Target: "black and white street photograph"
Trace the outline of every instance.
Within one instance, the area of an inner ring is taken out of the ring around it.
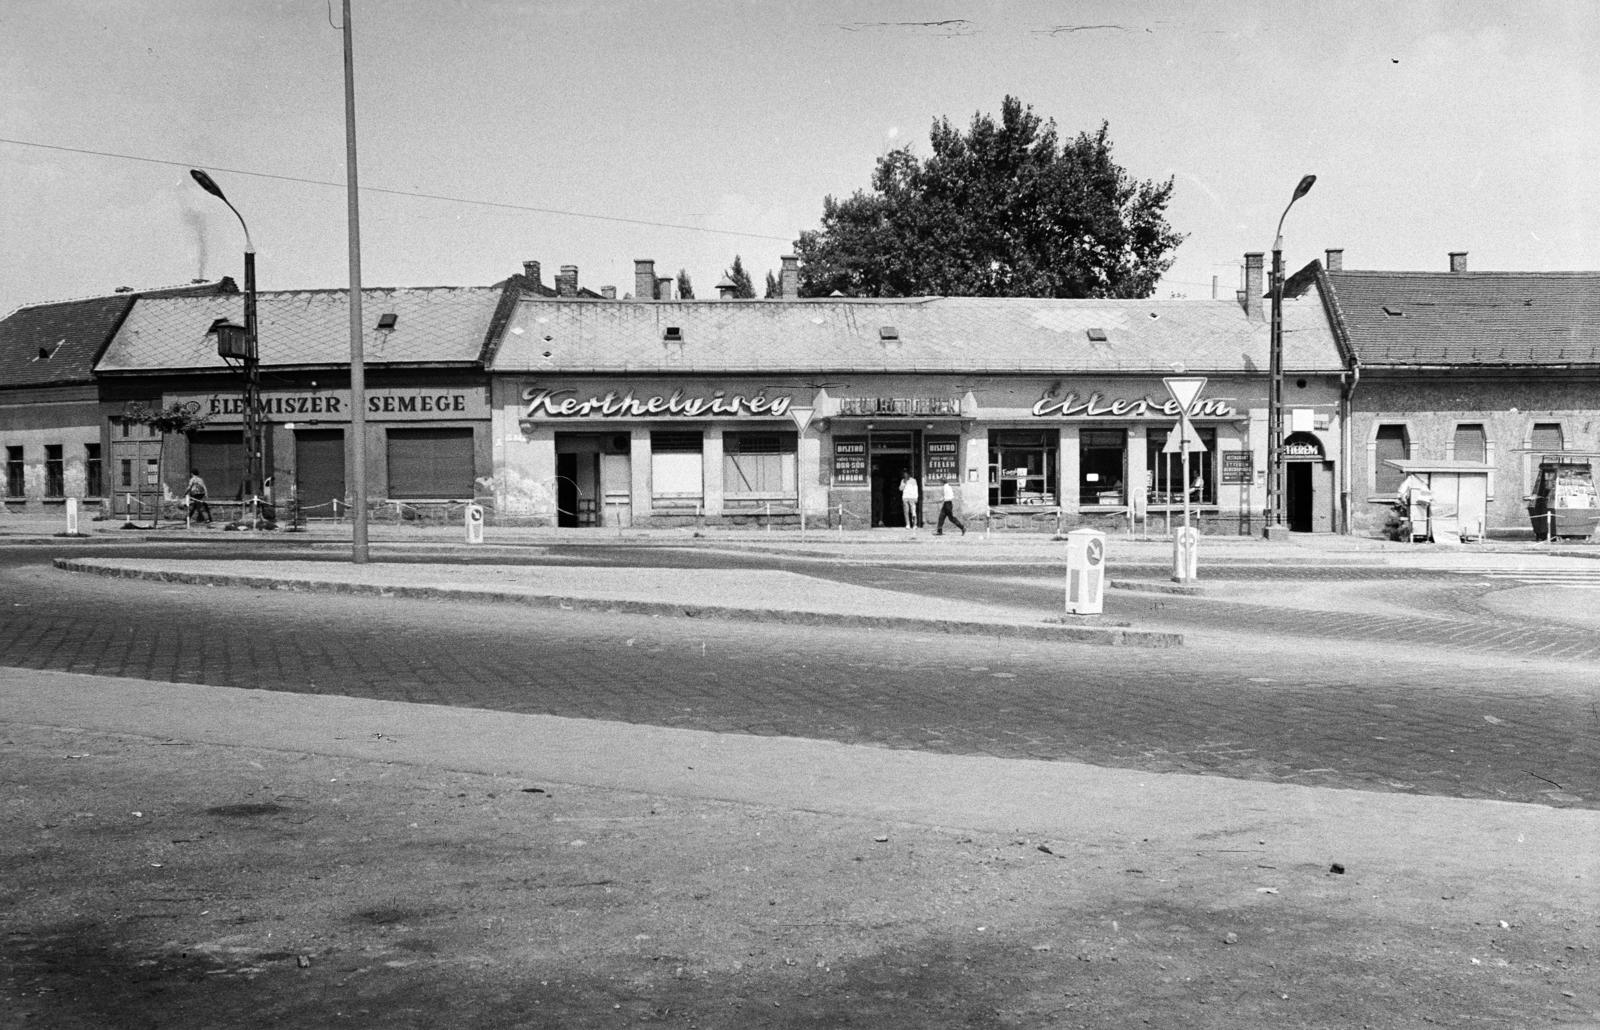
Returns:
[[[791,5],[742,0],[10,0],[0,18],[0,776],[0,1026],[41,1029],[1048,1030],[1152,1028],[1600,1030],[1600,29],[1592,3],[855,0]]]

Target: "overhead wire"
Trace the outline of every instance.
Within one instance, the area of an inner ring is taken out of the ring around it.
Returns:
[[[366,185],[360,185],[357,190],[364,193],[373,193],[465,204],[494,208],[676,230],[792,243],[792,238],[776,235],[691,225],[536,206]],[[179,161],[0,137],[1,144],[184,168],[205,168],[217,172],[285,182],[328,187],[344,188],[346,184],[317,179],[218,166],[197,161]]]

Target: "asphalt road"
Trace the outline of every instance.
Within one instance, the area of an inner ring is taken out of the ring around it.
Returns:
[[[1186,632],[1188,647],[1162,651],[848,628],[705,621],[441,602],[169,586],[64,574],[47,564],[71,547],[28,545],[0,548],[0,664],[103,675],[364,697],[1004,757],[1068,760],[1153,771],[1178,771],[1317,785],[1600,808],[1600,681],[1592,632],[1510,614],[1482,602],[1497,586],[1486,579],[1336,564],[1310,570],[1245,564],[1207,574],[1233,585],[1223,599],[1114,592],[1107,616]],[[908,601],[941,592],[1006,603],[1060,605],[1054,573],[1021,565],[984,567],[818,561],[794,554],[635,547],[528,549],[527,561],[778,568],[905,592]],[[1272,602],[1268,595],[1309,579],[1340,584],[1353,603],[1313,617]],[[283,551],[265,544],[229,552],[259,560]],[[153,557],[165,545],[142,545],[123,552]],[[1156,567],[1126,574],[1162,578]]]

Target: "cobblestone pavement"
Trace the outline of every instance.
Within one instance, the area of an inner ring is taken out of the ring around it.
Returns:
[[[1466,578],[1387,577],[1371,586],[1374,611],[1306,613],[1239,601],[1116,592],[1107,612],[1186,627],[1189,646],[1163,651],[830,627],[701,621],[473,604],[170,586],[69,575],[47,568],[54,547],[11,554],[0,578],[7,616],[0,628],[0,665],[486,708],[746,733],[786,735],[953,753],[1068,760],[1153,771],[1181,771],[1304,784],[1600,807],[1600,684],[1583,627],[1547,627],[1481,607],[1472,591],[1489,588]],[[1060,603],[1048,576],[1018,577],[1016,567],[997,566],[986,573],[833,564],[836,579],[870,574],[872,586],[908,591],[959,590]],[[1405,617],[1382,608],[1386,589],[1466,591],[1453,616]],[[762,556],[639,552],[610,560],[774,564]],[[1330,573],[1356,581],[1353,569]]]

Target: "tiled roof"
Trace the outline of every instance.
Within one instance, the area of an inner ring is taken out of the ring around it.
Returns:
[[[363,289],[362,293],[364,364],[472,364],[479,360],[501,290],[491,287]],[[96,368],[101,373],[223,369],[227,365],[217,354],[215,337],[207,332],[218,318],[244,324],[243,296],[233,297],[142,299],[134,307]],[[262,367],[345,364],[349,362],[349,315],[348,290],[258,293],[257,298],[259,354]],[[393,329],[375,329],[384,313],[396,315]]]
[[[105,297],[23,307],[0,321],[0,387],[32,387],[92,382],[94,361],[136,299],[131,293]]]
[[[1234,301],[1050,300],[1015,298],[916,298],[896,300],[821,299],[796,301],[570,302],[523,298],[489,366],[495,372],[977,372],[1171,372],[1176,362],[1189,371],[1267,372],[1270,328],[1265,318],[1250,319]],[[1318,294],[1285,304],[1285,369],[1337,372],[1344,367]],[[894,339],[883,339],[885,327],[893,327]],[[675,327],[682,343],[667,338]]]
[[[1600,363],[1600,272],[1440,272],[1337,271],[1325,273],[1352,349],[1362,366],[1560,366]]]

